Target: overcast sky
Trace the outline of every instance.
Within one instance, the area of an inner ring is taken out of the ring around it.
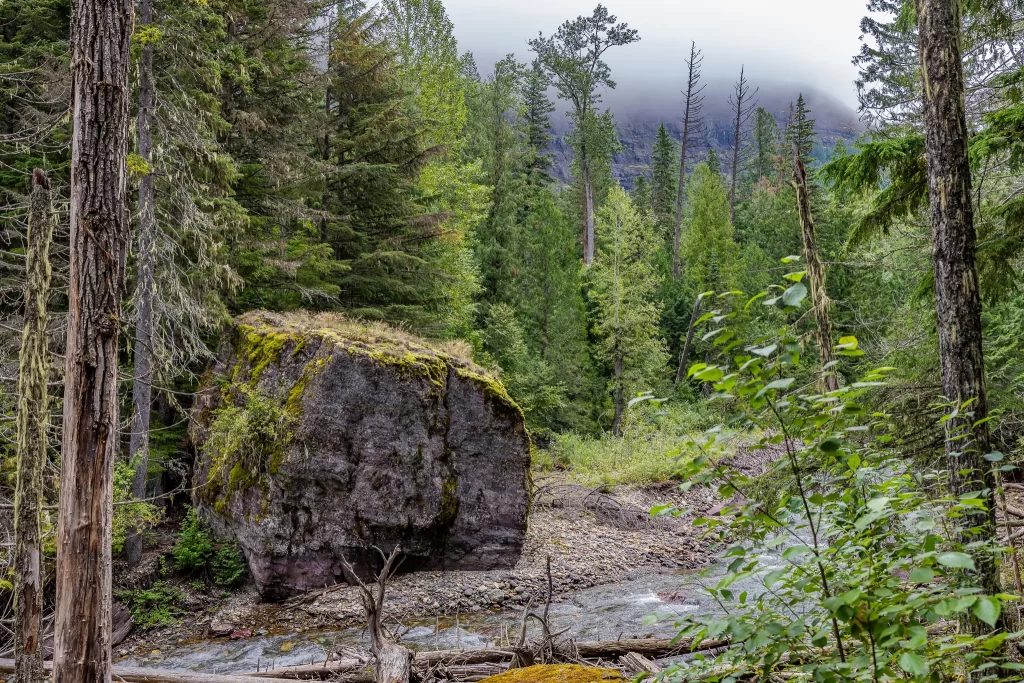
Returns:
[[[692,39],[703,51],[705,80],[721,87],[734,81],[742,64],[746,66],[748,77],[763,90],[817,89],[852,107],[857,106],[853,82],[857,72],[850,59],[859,51],[859,21],[866,12],[866,0],[604,0],[611,12],[640,32],[641,42],[612,50],[607,58],[620,89],[605,100],[620,114],[631,108],[662,107],[667,97],[676,99],[683,80],[681,70]],[[531,58],[525,41],[541,31],[550,35],[564,20],[592,12],[597,0],[444,0],[462,50],[473,51],[482,75],[489,73],[495,60],[512,51],[524,62]]]

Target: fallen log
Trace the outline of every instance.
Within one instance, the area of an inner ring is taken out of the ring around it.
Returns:
[[[685,639],[675,642],[671,639],[620,639],[622,640],[574,643],[575,651],[581,659],[617,659],[632,653],[652,660],[687,653],[704,651],[730,645],[730,639],[703,640],[695,645],[691,639]],[[503,648],[480,648],[482,649],[422,651],[414,654],[414,665],[419,668],[468,666],[504,663],[512,660],[516,653],[515,649]],[[251,676],[284,679],[324,680],[333,676],[357,673],[367,668],[365,662],[357,659],[345,659],[317,665],[303,665],[247,674]]]
[[[585,659],[594,659],[601,658],[606,659],[623,657],[632,652],[651,659],[657,659],[685,653],[706,650],[729,645],[731,640],[725,639],[705,640],[695,644],[689,638],[678,641],[670,639],[624,639],[613,641],[602,641],[587,643],[577,643],[576,647],[579,657]]]
[[[634,652],[631,652],[619,659],[619,664],[628,670],[626,671],[635,677],[645,674],[656,674],[660,672],[661,668],[651,660]]]
[[[170,671],[137,667],[113,666],[112,675],[115,680],[122,680],[126,683],[293,683],[293,680],[270,678],[258,678],[246,675],[211,674],[182,671]],[[13,659],[0,659],[0,674],[13,674],[15,670],[15,663]],[[44,668],[47,673],[52,670],[52,663],[46,661]]]

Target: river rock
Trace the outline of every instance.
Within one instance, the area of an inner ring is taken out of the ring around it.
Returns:
[[[402,570],[487,570],[514,567],[525,539],[529,494],[529,442],[523,416],[500,383],[470,363],[399,331],[328,315],[306,316],[254,312],[241,317],[223,339],[214,362],[205,375],[190,433],[197,450],[194,502],[217,532],[237,537],[262,597],[273,600],[348,580],[341,557],[363,578],[372,578],[383,563],[375,547],[389,553],[397,545],[404,556]]]

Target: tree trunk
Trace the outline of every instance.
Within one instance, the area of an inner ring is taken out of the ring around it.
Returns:
[[[17,475],[15,499],[15,637],[16,683],[38,683],[45,680],[41,647],[41,619],[43,604],[41,561],[41,514],[43,499],[43,473],[47,459],[48,391],[50,364],[48,353],[47,310],[51,276],[49,254],[53,228],[49,179],[42,170],[36,169],[33,178],[28,226],[26,264],[25,315],[20,356],[19,401],[17,420]]]
[[[699,317],[702,304],[702,296],[698,296],[693,308],[688,327],[687,335],[680,356],[676,379],[677,384],[681,383],[686,377],[687,373],[687,369],[686,365],[689,357],[695,332],[696,321]]]
[[[595,225],[594,204],[592,181],[589,169],[585,165],[583,171],[584,195],[584,212],[585,224],[584,247],[584,264],[588,266],[593,265],[594,255]]]
[[[802,236],[809,288],[813,312],[816,322],[816,335],[822,367],[822,387],[824,391],[834,391],[839,388],[838,377],[834,367],[835,355],[833,343],[833,331],[830,316],[831,301],[827,298],[826,281],[826,273],[816,243],[815,231],[812,217],[806,168],[799,156],[799,152],[794,147],[794,186],[796,191],[797,205],[802,231]]]
[[[113,465],[118,438],[118,346],[129,223],[126,183],[130,86],[128,80],[133,17],[131,0],[76,0],[73,4],[70,49],[71,53],[73,126],[70,201],[70,270],[56,589],[54,683],[108,683],[111,677],[111,534]]]
[[[942,385],[945,397],[960,404],[971,402],[958,419],[948,421],[946,448],[952,494],[982,490],[988,510],[965,515],[964,527],[980,527],[982,539],[996,539],[993,492],[996,485],[983,457],[990,449],[986,392],[982,345],[981,304],[976,263],[976,239],[972,209],[960,33],[961,19],[958,0],[916,0],[923,81],[923,105],[931,214],[932,249]],[[998,567],[988,553],[974,554],[979,584],[986,594],[999,593]]]
[[[745,78],[744,68],[741,67],[741,76],[736,88],[736,99],[735,103],[736,115],[734,131],[734,138],[731,180],[730,189],[730,219],[735,224],[735,211],[740,155],[742,126],[744,119],[744,104],[748,93]]]
[[[135,468],[131,492],[134,499],[141,500],[146,497],[149,457],[149,436],[153,377],[152,356],[153,306],[155,291],[155,255],[157,226],[155,214],[155,178],[152,167],[153,146],[152,131],[154,90],[153,73],[153,50],[151,42],[147,41],[143,46],[140,64],[139,108],[138,119],[138,154],[147,164],[147,171],[141,180],[139,190],[139,210],[137,319],[135,333],[133,391],[133,412],[129,451],[130,460]],[[142,559],[143,537],[140,529],[132,529],[125,542],[125,557],[130,567],[137,566]],[[152,0],[142,0],[140,4],[140,23],[146,27],[153,22]]]
[[[622,376],[624,369],[624,360],[621,354],[617,353],[614,360],[614,374],[616,385],[614,393],[614,415],[612,427],[613,435],[618,437],[622,435],[621,427],[626,405],[624,388],[622,385]]]
[[[687,96],[686,110],[684,117],[681,143],[679,177],[677,191],[675,226],[673,244],[673,279],[678,281],[681,271],[681,259],[680,255],[681,245],[681,237],[686,181],[686,164],[688,140],[690,133],[689,128],[690,120],[690,97]]]

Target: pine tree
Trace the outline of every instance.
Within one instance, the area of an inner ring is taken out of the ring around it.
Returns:
[[[580,16],[574,20],[565,22],[552,36],[546,38],[542,35],[528,43],[552,78],[560,96],[572,105],[571,117],[576,129],[570,139],[576,154],[575,162],[577,177],[582,184],[583,206],[583,242],[584,263],[589,265],[593,262],[595,246],[595,208],[597,204],[595,185],[599,168],[610,160],[609,150],[614,147],[607,141],[615,135],[608,135],[603,124],[610,115],[602,116],[596,112],[596,105],[600,100],[599,88],[615,88],[611,72],[603,57],[610,48],[630,44],[639,40],[638,32],[621,23],[602,5],[598,4],[591,16]]]
[[[523,120],[526,127],[526,142],[532,153],[532,158],[528,167],[530,175],[535,178],[535,182],[545,183],[550,181],[551,156],[548,150],[553,139],[550,115],[556,110],[546,94],[551,82],[539,58],[535,58],[524,79],[522,96],[523,106]]]
[[[591,297],[594,307],[593,333],[600,341],[602,355],[611,372],[609,386],[614,409],[612,428],[613,434],[620,435],[628,395],[638,391],[654,389],[662,379],[667,358],[663,341],[657,333],[661,309],[656,297],[659,281],[654,263],[654,253],[658,247],[652,222],[636,211],[625,192],[617,187],[611,190],[606,203],[599,214],[602,238],[601,246],[591,274]]]
[[[668,134],[666,127],[663,123],[659,129],[652,153],[651,170],[652,174],[651,185],[652,200],[651,205],[658,221],[666,226],[671,225],[674,215],[675,202],[678,183],[678,169],[676,165],[677,151],[677,146]]]
[[[792,157],[792,152],[795,147],[801,160],[806,164],[810,164],[813,160],[811,156],[816,141],[815,122],[810,116],[810,111],[807,107],[802,94],[800,94],[793,109],[791,119],[787,133],[787,141],[790,147],[788,156]]]
[[[645,175],[640,175],[634,181],[634,186],[630,194],[630,198],[633,205],[640,213],[648,216],[652,214],[653,208],[653,197],[651,184]]]
[[[774,116],[762,107],[758,107],[755,112],[753,136],[754,156],[751,167],[751,179],[753,183],[757,183],[763,178],[773,178],[776,166],[776,157],[780,140],[780,133],[778,124]]]
[[[687,262],[686,276],[695,292],[712,291],[719,292],[732,289],[737,285],[739,249],[729,214],[728,196],[720,173],[716,173],[708,163],[697,165],[691,179],[686,218],[687,238],[685,242],[685,254]]]
[[[721,161],[713,148],[708,151],[708,157],[705,163],[710,171],[719,176],[721,176]]]

